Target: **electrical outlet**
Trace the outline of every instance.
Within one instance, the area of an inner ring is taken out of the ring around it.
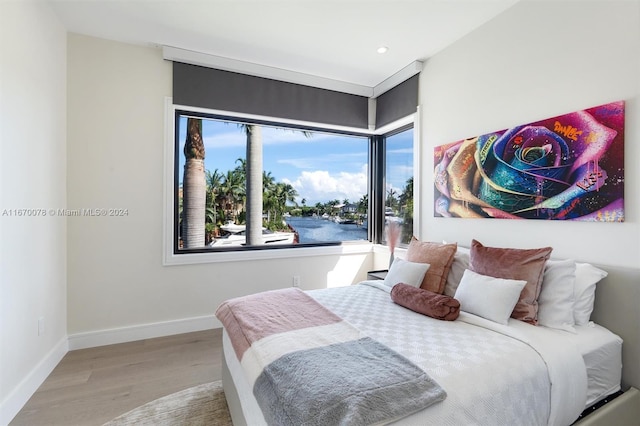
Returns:
[[[300,276],[298,275],[294,275],[292,281],[292,286],[295,287],[300,287]]]
[[[45,319],[44,317],[40,317],[39,319],[38,317],[38,336],[44,335],[45,331]]]

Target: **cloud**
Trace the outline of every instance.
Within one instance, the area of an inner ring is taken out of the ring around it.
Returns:
[[[413,154],[413,147],[408,147],[408,148],[388,149],[387,151],[387,155],[392,154]]]
[[[325,170],[308,171],[304,171],[294,180],[283,179],[286,183],[290,183],[297,191],[299,195],[298,200],[299,203],[305,197],[307,205],[312,205],[320,202],[322,203],[337,199],[341,201],[347,199],[351,202],[355,202],[359,201],[361,197],[367,193],[367,167],[365,164],[359,172],[354,173],[344,172],[340,172],[333,174]]]

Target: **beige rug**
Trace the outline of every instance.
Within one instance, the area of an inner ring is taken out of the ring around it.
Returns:
[[[216,381],[189,388],[147,403],[128,412],[108,422],[103,426],[153,425],[190,426],[206,425],[211,426],[231,426],[232,424],[221,381]]]

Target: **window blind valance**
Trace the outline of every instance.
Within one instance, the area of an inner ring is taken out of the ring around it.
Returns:
[[[379,96],[376,101],[376,128],[379,128],[416,112],[418,104],[419,82],[419,73],[401,83]]]
[[[175,104],[274,117],[366,129],[368,128],[368,98],[366,97],[264,78],[176,62],[173,62],[173,100]]]
[[[242,113],[259,115],[362,129],[369,129],[369,97],[362,96],[281,81],[173,61],[173,104]],[[378,96],[377,101],[375,127],[377,128],[414,113],[418,103],[418,74]]]

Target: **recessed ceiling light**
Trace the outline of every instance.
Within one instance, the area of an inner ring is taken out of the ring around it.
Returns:
[[[382,46],[378,47],[377,51],[379,54],[383,54],[387,52],[389,50],[387,46]]]

